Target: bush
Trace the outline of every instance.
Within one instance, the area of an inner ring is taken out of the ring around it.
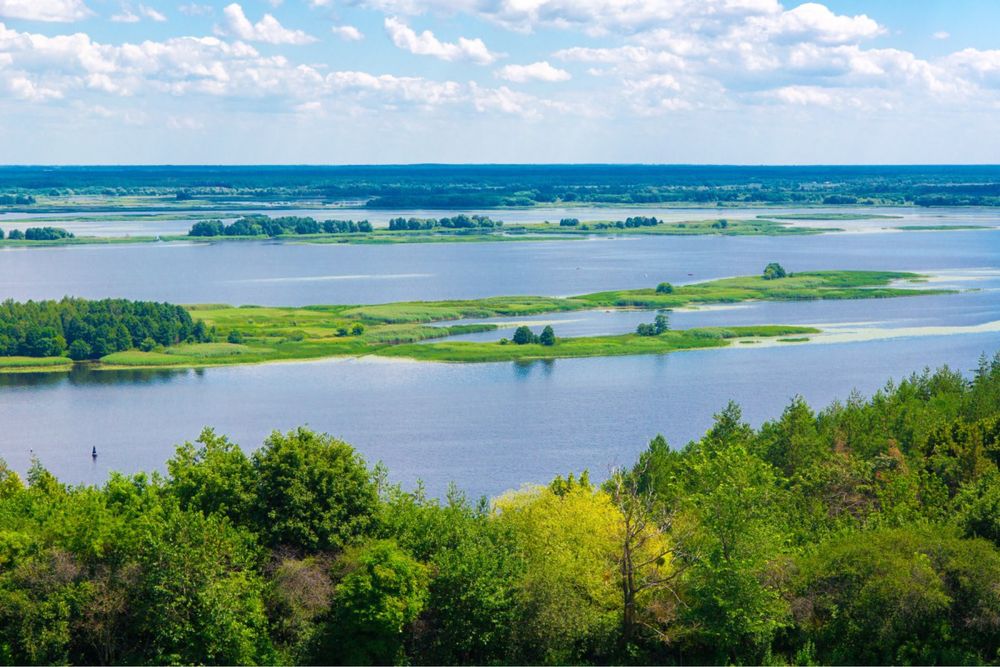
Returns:
[[[229,332],[227,338],[227,342],[231,344],[243,344],[244,340],[243,334],[237,330],[233,330]]]
[[[660,294],[669,294],[673,293],[674,289],[671,283],[667,282],[660,282],[656,288],[656,292]]]

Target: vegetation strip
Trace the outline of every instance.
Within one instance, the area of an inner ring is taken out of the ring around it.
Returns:
[[[0,304],[0,372],[70,370],[71,359],[105,369],[128,367],[193,367],[369,355],[436,361],[471,362],[667,353],[673,351],[724,346],[739,340],[779,337],[799,339],[820,332],[813,328],[788,326],[712,327],[673,331],[664,323],[641,325],[635,334],[566,338],[544,332],[537,343],[531,331],[519,343],[450,341],[415,345],[422,341],[496,329],[494,322],[435,327],[430,324],[470,318],[519,317],[559,312],[605,309],[664,310],[702,305],[766,300],[775,301],[884,298],[949,293],[954,290],[902,287],[894,283],[915,283],[925,277],[915,273],[859,271],[823,271],[786,274],[781,266],[772,262],[761,276],[727,278],[679,286],[662,283],[655,288],[600,292],[567,298],[528,296],[494,297],[471,300],[404,302],[361,306],[339,305],[290,308],[206,304],[186,307],[120,300],[89,301],[77,299],[19,304],[9,301]]]

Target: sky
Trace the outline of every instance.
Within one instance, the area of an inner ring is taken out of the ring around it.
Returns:
[[[484,163],[928,164],[1000,162],[1000,3],[995,0],[829,0],[823,3],[762,0],[195,0],[0,0],[0,164],[362,164],[431,162]]]

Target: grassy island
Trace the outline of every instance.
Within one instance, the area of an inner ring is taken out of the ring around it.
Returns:
[[[740,302],[886,298],[946,293],[950,291],[915,286],[925,277],[910,272],[822,271],[790,274],[773,280],[762,276],[735,277],[677,286],[662,283],[655,288],[599,292],[566,298],[531,296],[492,297],[472,300],[405,302],[370,305],[337,305],[288,308],[208,304],[186,306],[182,325],[192,333],[174,337],[169,345],[146,339],[134,348],[120,343],[110,353],[79,359],[97,368],[172,367],[181,368],[370,355],[447,362],[475,362],[650,354],[750,343],[768,338],[798,342],[819,330],[793,326],[713,327],[667,331],[654,335],[625,334],[590,337],[561,338],[553,345],[457,341],[425,342],[457,335],[498,329],[496,322],[446,326],[446,322],[469,318],[522,317],[549,313],[603,309],[658,310]],[[73,362],[65,356],[0,356],[0,372],[69,371]]]

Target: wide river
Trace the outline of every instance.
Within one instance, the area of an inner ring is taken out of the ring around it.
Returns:
[[[934,273],[934,284],[966,290],[956,295],[868,301],[761,304],[671,314],[675,328],[708,324],[773,323],[817,324],[834,332],[819,343],[748,346],[667,355],[554,361],[549,363],[454,365],[361,359],[178,371],[0,375],[0,455],[18,470],[25,471],[33,454],[65,481],[101,483],[110,470],[161,469],[177,443],[194,439],[207,424],[253,450],[270,431],[304,424],[350,441],[371,461],[384,460],[393,478],[409,486],[420,478],[437,495],[453,480],[472,495],[489,494],[585,468],[602,478],[612,466],[630,464],[652,436],[662,432],[676,447],[701,434],[729,399],[738,401],[752,424],[777,415],[796,393],[820,407],[857,389],[868,395],[888,380],[943,363],[968,372],[981,354],[1000,351],[1000,235],[994,231],[878,232],[800,237],[652,237],[561,241],[364,246],[279,243],[155,244],[0,250],[0,298],[125,297],[177,302],[288,305],[479,297],[503,294],[571,295],[606,289],[644,287],[664,280],[679,283],[758,272],[772,260],[792,271],[820,269],[893,269]],[[554,320],[559,336],[626,331],[652,314],[594,312],[529,318],[535,325]],[[997,219],[978,209],[969,213],[969,224],[997,224]],[[950,211],[948,221],[962,220],[961,212]],[[89,450],[96,445],[100,456],[92,463]]]

